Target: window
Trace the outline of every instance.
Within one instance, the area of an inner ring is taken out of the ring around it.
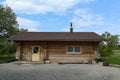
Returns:
[[[68,47],[67,50],[67,52],[73,52],[73,47]]]
[[[38,51],[39,47],[33,47],[33,53],[38,53]]]
[[[80,47],[74,47],[75,52],[80,52]]]
[[[78,46],[71,46],[67,47],[67,53],[70,54],[79,54],[80,52],[80,47]]]

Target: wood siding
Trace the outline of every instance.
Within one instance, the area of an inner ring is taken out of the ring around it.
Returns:
[[[97,49],[98,42],[78,42],[80,41],[72,42],[66,42],[68,41],[61,42],[53,41],[55,42],[50,41],[52,42],[17,42],[17,45],[19,49],[17,49],[19,53],[20,51],[21,57],[20,57],[21,59],[19,60],[24,60],[23,57],[24,53],[25,54],[29,57],[25,60],[28,61],[32,61],[32,47],[35,46],[40,46],[40,61],[43,61],[43,58],[46,56],[48,56],[49,60],[53,63],[63,61],[73,61],[86,60],[90,60],[94,61],[95,59],[96,47]],[[80,54],[67,54],[66,48],[69,46],[80,46]]]
[[[60,62],[65,61],[75,61],[86,60],[90,60],[94,61],[95,57],[95,52],[97,45],[96,43],[88,42],[49,42],[48,49],[49,58],[51,61],[52,62],[58,62],[62,61]],[[66,48],[69,46],[80,46],[80,53],[78,54],[68,54]]]

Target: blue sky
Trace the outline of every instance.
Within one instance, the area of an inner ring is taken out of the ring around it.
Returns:
[[[70,22],[73,22],[73,27],[75,32],[95,32],[99,34],[101,34],[107,31],[113,34],[119,34],[120,36],[120,0],[0,0],[1,5],[2,4],[6,4],[11,7],[16,14],[17,16],[17,20],[19,24],[19,28],[24,28],[29,30],[30,31],[35,31],[54,32],[69,32]]]

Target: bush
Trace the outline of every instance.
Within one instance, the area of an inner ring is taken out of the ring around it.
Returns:
[[[7,61],[15,60],[15,55],[11,54],[11,55],[2,54],[1,56],[0,54],[0,63],[9,62]]]
[[[100,58],[102,62],[103,61],[107,61],[111,64],[119,64],[120,66],[120,54],[117,55],[113,54],[113,55],[106,57],[102,57]]]
[[[16,46],[14,45],[4,45],[0,46],[0,54],[9,54],[7,55],[11,54],[14,54],[16,51]]]
[[[105,57],[113,55],[113,52],[111,51],[99,51],[99,53],[101,57]]]

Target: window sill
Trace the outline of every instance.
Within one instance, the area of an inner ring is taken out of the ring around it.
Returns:
[[[82,53],[79,52],[67,52],[68,56],[70,54],[77,55]]]

